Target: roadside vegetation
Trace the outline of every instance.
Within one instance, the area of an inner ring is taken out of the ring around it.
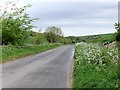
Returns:
[[[115,23],[115,28],[117,31],[113,34],[106,34],[94,35],[88,36],[76,37],[71,37],[77,42],[77,40],[81,40],[82,41],[75,44],[75,56],[73,76],[73,88],[108,88],[115,89],[113,88],[119,89],[120,81],[119,79],[120,75],[119,67],[120,63],[119,61],[120,55],[120,51],[119,53],[120,47],[120,23]]]
[[[75,56],[74,71],[73,78],[74,76],[73,83],[73,87],[76,88],[117,88],[118,86],[118,57],[118,53],[117,48],[113,48],[111,49],[104,47],[103,47],[98,44],[93,44],[83,43],[83,42],[75,45]]]
[[[67,38],[65,38],[61,28],[54,26],[52,26],[48,27],[43,33],[41,29],[39,31],[35,30],[37,28],[32,23],[40,19],[38,18],[31,18],[26,12],[27,9],[31,7],[31,5],[27,5],[22,7],[17,7],[15,2],[8,1],[4,3],[6,5],[2,11],[2,15],[0,17],[0,40],[1,40],[0,44],[1,44],[0,48],[2,49],[0,53],[0,62],[5,62],[28,55],[31,55],[40,52],[55,48],[62,45],[66,44],[70,44],[71,42],[71,40]]]
[[[58,47],[62,45],[63,44],[41,44],[41,45],[27,46],[3,46],[2,49],[2,60],[0,62],[5,63],[3,62],[10,61],[15,60],[15,59],[26,56],[39,53],[44,51]]]
[[[101,34],[95,35],[81,36],[76,36],[78,37],[71,36],[67,37],[69,38],[76,43],[82,42],[91,43],[98,43],[102,45],[106,45],[115,41],[116,39],[116,34],[112,33],[107,33],[109,34]]]

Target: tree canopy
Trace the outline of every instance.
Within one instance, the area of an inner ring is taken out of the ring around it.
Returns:
[[[58,42],[59,38],[59,37],[63,36],[63,34],[62,29],[54,26],[50,27],[48,27],[45,32],[46,38],[50,43],[53,43]]]
[[[5,45],[9,44],[9,43],[13,45],[17,44],[20,45],[24,43],[25,39],[27,39],[29,33],[28,33],[31,29],[35,27],[35,25],[34,27],[31,23],[36,20],[38,19],[36,18],[31,18],[30,19],[29,14],[28,14],[24,11],[29,7],[31,7],[31,5],[27,5],[20,8],[18,8],[14,2],[8,2],[7,1],[6,6],[3,13],[2,12],[2,17],[1,15],[0,20],[2,20],[2,44],[6,44]]]
[[[63,34],[62,29],[58,27],[52,26],[53,27],[48,27],[46,30],[47,34],[49,32],[50,34],[50,32],[58,36],[63,36]]]

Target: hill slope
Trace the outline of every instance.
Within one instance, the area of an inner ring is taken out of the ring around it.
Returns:
[[[81,42],[94,43],[98,43],[106,45],[107,44],[111,43],[115,41],[115,35],[113,33],[110,33],[106,34],[101,34],[95,35],[81,36],[76,36],[78,37],[72,36],[67,37],[69,38],[74,42],[78,43]]]

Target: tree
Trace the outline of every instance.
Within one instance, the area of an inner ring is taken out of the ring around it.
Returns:
[[[15,44],[22,45],[25,41],[29,35],[29,33],[28,33],[31,29],[35,27],[36,26],[31,25],[31,21],[32,22],[36,20],[38,19],[36,18],[30,18],[28,14],[24,11],[29,7],[31,7],[31,5],[27,5],[20,8],[17,8],[16,4],[13,2],[8,2],[7,1],[6,6],[3,13],[2,14],[1,18],[0,18],[2,21],[2,44],[5,44],[6,45],[10,43],[10,44],[15,45]]]
[[[58,36],[63,36],[63,32],[62,32],[61,28],[60,28],[53,26],[52,27],[48,27],[46,30],[46,32],[50,32]]]
[[[35,38],[34,36],[33,43],[35,44],[39,44],[48,43],[48,42],[45,37],[44,33],[37,32]]]
[[[63,32],[62,32],[61,28],[56,27],[52,26],[53,27],[48,27],[45,32],[46,38],[50,43],[53,43],[58,42],[60,36],[63,36]]]
[[[63,36],[59,37],[58,43],[71,44],[72,42],[70,38],[62,37]]]
[[[57,42],[58,38],[55,34],[51,32],[49,32],[45,33],[47,32],[44,33],[45,35],[46,40],[50,43],[54,43]]]

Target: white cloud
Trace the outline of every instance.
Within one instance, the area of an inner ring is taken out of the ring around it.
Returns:
[[[76,3],[57,3],[53,2],[55,3],[44,3],[43,6],[41,2],[40,5],[41,5],[40,7],[36,5],[32,11],[34,10],[34,13],[30,15],[33,16],[40,17],[40,21],[34,24],[36,25],[43,30],[49,26],[57,26],[62,28],[66,36],[71,35],[81,35],[103,33],[108,33],[115,32],[114,28],[114,24],[117,20],[118,15],[117,8],[117,3],[102,3],[104,2],[99,3],[95,2],[89,3],[80,3],[82,2]],[[35,11],[35,8],[37,7],[37,8],[39,7],[39,11]],[[46,9],[43,9],[44,8]]]

